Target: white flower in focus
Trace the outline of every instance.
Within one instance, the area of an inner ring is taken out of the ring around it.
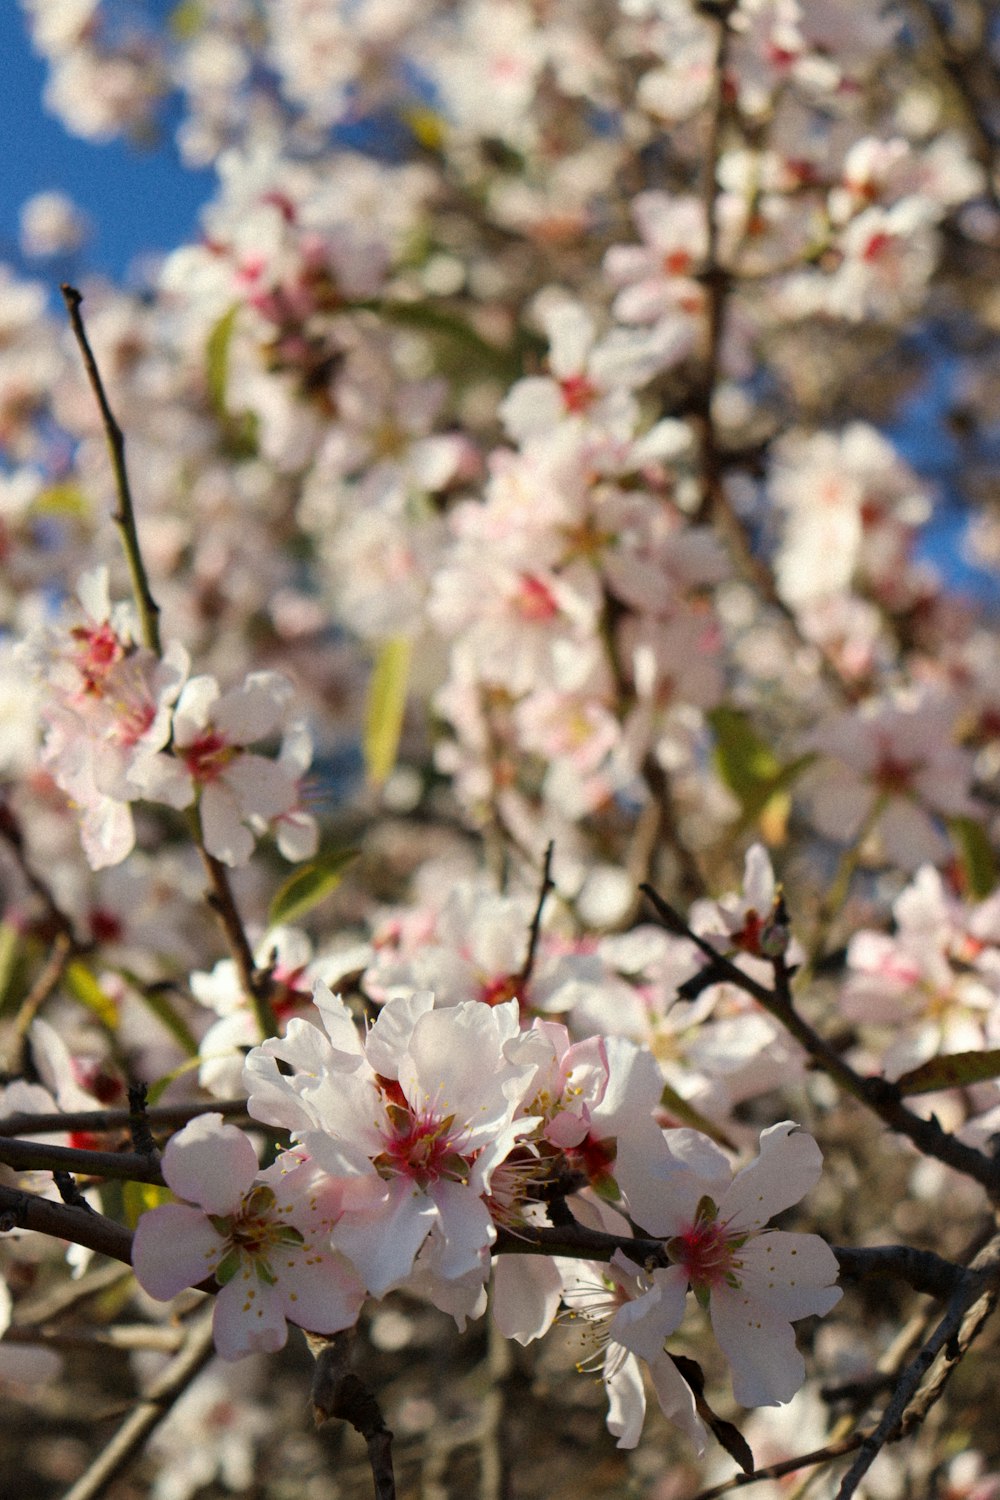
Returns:
[[[666,1240],[671,1267],[650,1272],[648,1299],[633,1304],[631,1328],[620,1337],[640,1354],[677,1329],[688,1287],[708,1310],[716,1337],[732,1367],[734,1396],[744,1406],[774,1405],[789,1401],[805,1380],[805,1364],[796,1347],[792,1323],[806,1316],[827,1313],[840,1298],[837,1261],[828,1245],[816,1235],[765,1230],[768,1220],[801,1199],[817,1182],[823,1160],[814,1139],[787,1120],[762,1132],[759,1157],[733,1176],[726,1157],[709,1138],[689,1129],[668,1132],[666,1155],[648,1164],[646,1181],[633,1180],[628,1198],[630,1214],[643,1229]]]
[[[163,1301],[213,1275],[220,1284],[213,1317],[214,1344],[223,1359],[236,1359],[255,1351],[274,1352],[287,1342],[287,1320],[320,1333],[331,1333],[354,1325],[366,1292],[352,1268],[325,1245],[340,1207],[337,1187],[291,1153],[261,1174],[250,1139],[216,1114],[205,1114],[194,1120],[169,1141],[163,1157],[163,1174],[172,1191],[185,1201],[153,1208],[140,1218],[133,1244],[133,1268],[143,1289]]]
[[[284,1039],[270,1039],[249,1054],[244,1075],[252,1117],[290,1129],[315,1163],[339,1182],[345,1211],[333,1231],[333,1243],[353,1261],[373,1294],[380,1295],[412,1272],[416,1254],[434,1232],[426,1251],[430,1269],[447,1281],[478,1269],[497,1233],[487,1203],[492,1175],[517,1141],[535,1129],[536,1118],[513,1119],[534,1066],[509,1062],[504,1048],[518,1033],[518,1006],[513,1000],[493,1008],[471,1001],[436,1011],[431,993],[418,992],[388,1001],[363,1042],[345,1004],[320,983],[314,997],[326,1031],[294,1018]]]

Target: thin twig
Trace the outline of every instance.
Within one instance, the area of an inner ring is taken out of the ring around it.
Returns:
[[[67,283],[61,289],[73,332],[80,350],[86,372],[100,411],[114,474],[118,503],[113,519],[120,532],[140,621],[143,643],[159,656],[161,652],[159,625],[159,608],[152,594],[140,548],[126,460],[124,435],[111,409],[97,363],[91,347],[80,310],[84,298],[76,288]]]
[[[534,968],[540,936],[542,915],[547,896],[554,888],[551,872],[554,850],[554,841],[550,841],[546,848],[543,863],[542,877],[535,909],[529,931],[529,936],[525,960],[516,978],[516,995],[521,995],[529,983]]]
[[[902,1431],[904,1415],[938,1356],[945,1351],[947,1368],[943,1373],[945,1379],[984,1324],[997,1299],[1000,1276],[1000,1237],[997,1237],[976,1257],[953,1295],[943,1318],[900,1377],[893,1395],[877,1425],[862,1441],[856,1459],[844,1476],[836,1500],[852,1500],[862,1479],[884,1446]],[[942,1379],[933,1392],[935,1400],[943,1386]]]
[[[351,1369],[351,1356],[354,1344],[354,1329],[331,1335],[306,1334],[307,1343],[316,1360],[311,1396],[316,1426],[334,1418],[348,1421],[366,1441],[376,1500],[396,1500],[391,1446],[392,1437],[374,1395]]]
[[[131,1110],[110,1109],[69,1112],[54,1112],[33,1114],[19,1113],[0,1118],[0,1139],[65,1132],[109,1133],[128,1128],[133,1120]],[[200,1100],[151,1108],[146,1111],[146,1119],[152,1127],[179,1128],[198,1116],[208,1113],[219,1113],[225,1118],[248,1118],[246,1099],[230,1100]]]
[[[904,1106],[899,1089],[881,1076],[861,1076],[795,1009],[790,985],[791,975],[782,956],[771,960],[776,980],[772,989],[752,978],[722,952],[692,930],[680,914],[647,883],[640,887],[669,931],[692,941],[708,959],[714,980],[726,980],[744,990],[783,1025],[819,1067],[845,1091],[855,1097],[894,1131],[907,1137],[922,1153],[935,1158],[976,1180],[993,1197],[1000,1195],[1000,1163],[976,1149],[968,1146],[943,1129],[936,1117],[923,1118]]]
[[[127,1229],[101,1214],[54,1201],[24,1190],[0,1187],[0,1234],[17,1229],[28,1230],[75,1243],[130,1265],[132,1236]]]
[[[133,1153],[87,1150],[3,1137],[0,1141],[0,1162],[16,1171],[38,1171],[67,1172],[77,1175],[143,1182],[162,1186],[164,1182],[159,1166],[147,1153]]]

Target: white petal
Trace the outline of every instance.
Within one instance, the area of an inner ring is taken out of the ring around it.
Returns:
[[[818,1181],[822,1166],[822,1154],[814,1139],[789,1120],[766,1129],[760,1137],[760,1156],[736,1175],[719,1204],[719,1216],[733,1234],[760,1228],[779,1212],[801,1200]]]
[[[738,1273],[742,1291],[759,1305],[769,1307],[789,1321],[812,1315],[826,1314],[843,1294],[835,1284],[839,1270],[837,1260],[829,1246],[817,1235],[774,1231],[753,1237],[739,1253],[741,1267]]]
[[[268,1286],[259,1279],[248,1264],[217,1295],[213,1319],[213,1334],[216,1350],[223,1359],[234,1360],[255,1352],[271,1353],[283,1347],[287,1339],[287,1326],[280,1295],[275,1287]]]
[[[542,1336],[552,1324],[558,1310],[562,1289],[562,1278],[558,1268],[549,1257],[508,1254],[496,1257],[493,1288],[493,1317],[502,1335],[525,1345]]]
[[[132,1263],[139,1283],[150,1295],[160,1300],[168,1300],[185,1288],[197,1285],[213,1272],[224,1248],[224,1241],[201,1211],[186,1204],[166,1204],[147,1212],[140,1217],[133,1240]]]
[[[805,1365],[796,1343],[791,1323],[772,1311],[756,1304],[742,1291],[723,1287],[713,1290],[710,1307],[711,1319],[716,1338],[732,1366],[734,1396],[744,1406],[778,1405],[791,1400],[805,1379]]]
[[[170,1139],[164,1154],[162,1166],[166,1183],[178,1197],[199,1205],[207,1213],[225,1215],[235,1211],[254,1180],[258,1165],[256,1153],[248,1137],[235,1126],[223,1123],[221,1115],[210,1113],[197,1117]]]

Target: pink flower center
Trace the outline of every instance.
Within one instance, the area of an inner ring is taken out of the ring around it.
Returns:
[[[406,1176],[423,1188],[444,1178],[464,1183],[468,1181],[471,1160],[461,1156],[455,1129],[455,1117],[415,1112],[406,1102],[397,1081],[382,1080],[389,1129],[382,1132],[383,1150],[373,1163],[382,1177]]]
[[[194,740],[181,751],[183,760],[194,780],[200,783],[210,783],[218,779],[237,753],[236,747],[229,744],[222,735],[215,731],[210,731]]]
[[[567,411],[571,413],[585,412],[592,403],[597,393],[596,388],[584,375],[579,374],[563,378],[559,383],[564,405]]]
[[[692,1288],[710,1290],[728,1281],[733,1274],[735,1245],[727,1238],[725,1226],[713,1220],[698,1220],[670,1242],[669,1248],[672,1259],[684,1269]]]
[[[531,574],[522,574],[520,580],[520,585],[516,603],[520,613],[524,619],[536,621],[548,621],[558,614],[558,605],[551,590],[544,581]]]
[[[111,669],[125,654],[125,646],[110,625],[106,622],[95,628],[75,627],[70,634],[78,646],[76,665],[84,681],[84,691],[93,694],[101,692],[101,684]]]

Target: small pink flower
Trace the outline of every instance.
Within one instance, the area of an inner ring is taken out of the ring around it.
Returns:
[[[162,1301],[213,1276],[220,1285],[213,1320],[214,1341],[221,1357],[233,1360],[255,1351],[272,1352],[285,1344],[288,1320],[318,1333],[330,1333],[354,1325],[366,1293],[354,1269],[328,1247],[329,1231],[341,1208],[336,1186],[316,1172],[310,1163],[291,1152],[262,1174],[250,1139],[215,1113],[198,1117],[170,1140],[163,1157],[164,1178],[181,1201],[152,1209],[140,1218],[133,1245],[133,1266],[142,1288]]]

